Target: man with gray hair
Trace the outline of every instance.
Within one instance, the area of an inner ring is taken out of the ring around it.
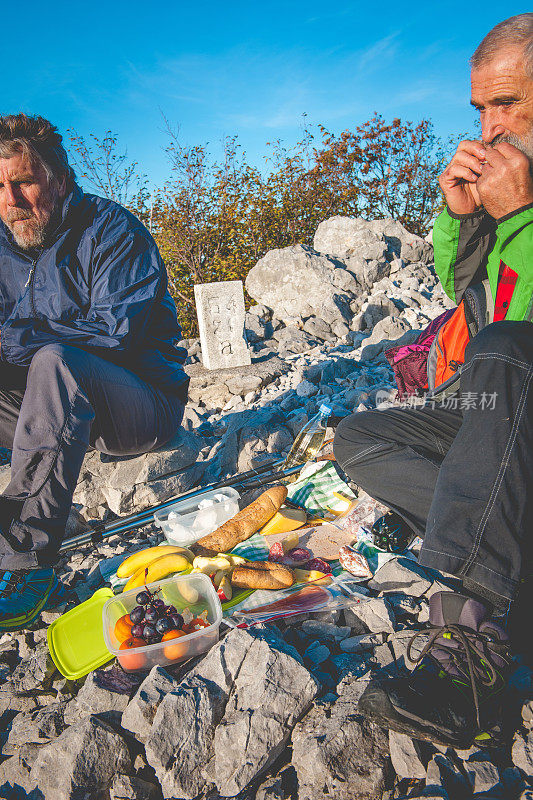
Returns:
[[[455,591],[437,592],[430,597],[430,637],[417,658],[418,668],[404,677],[369,682],[358,708],[381,724],[411,736],[461,748],[489,739],[501,717],[501,703],[511,659],[509,633],[523,634],[516,642],[530,647],[530,624],[524,625],[518,613],[531,571],[531,521],[533,517],[533,187],[533,13],[526,13],[503,21],[486,35],[471,59],[471,103],[480,115],[482,140],[462,141],[439,181],[448,207],[434,223],[435,267],[446,293],[461,307],[454,314],[463,349],[450,337],[446,343],[461,356],[434,352],[449,371],[447,386],[458,385],[453,373],[460,374],[461,406],[441,392],[442,403],[428,402],[420,409],[391,408],[357,414],[345,419],[337,429],[334,448],[338,462],[355,482],[392,509],[381,525],[404,526],[425,539],[418,558],[423,565],[455,576]],[[473,302],[483,281],[483,303]]]
[[[174,303],[167,289],[167,273],[152,237],[136,217],[112,201],[81,192],[56,127],[43,118],[20,114],[0,117],[0,446],[12,449],[11,481],[0,498],[0,631],[27,627],[45,609],[56,602],[61,593],[52,567],[63,537],[74,491],[84,456],[90,446],[110,456],[129,456],[150,451],[172,439],[180,425],[186,400],[188,379],[182,367],[187,352],[177,344],[181,336]]]

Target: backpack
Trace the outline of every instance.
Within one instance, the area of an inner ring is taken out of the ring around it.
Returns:
[[[432,343],[440,327],[454,314],[454,310],[450,309],[437,317],[422,331],[414,342],[410,344],[397,346],[387,349],[384,353],[393,370],[398,390],[398,399],[403,400],[407,397],[422,395],[428,388],[428,379],[427,370],[428,354]]]
[[[494,319],[494,303],[488,279],[481,283],[466,289],[460,303],[449,319],[442,324],[433,340],[429,350],[427,364],[428,386],[430,395],[455,392],[459,389],[461,369],[464,363],[465,350],[470,340]]]
[[[392,367],[398,388],[398,398],[403,401],[406,397],[423,395],[429,388],[430,395],[457,391],[459,387],[461,368],[464,362],[464,355],[467,344],[482,328],[494,320],[494,305],[488,279],[481,284],[466,288],[458,308],[448,310],[432,321],[412,344],[399,346],[388,349],[384,354]]]

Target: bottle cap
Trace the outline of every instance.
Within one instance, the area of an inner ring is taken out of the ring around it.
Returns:
[[[325,416],[326,415],[330,415],[332,412],[332,408],[325,404],[321,404],[319,408],[319,413]]]

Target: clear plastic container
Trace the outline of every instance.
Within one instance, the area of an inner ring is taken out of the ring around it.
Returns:
[[[162,530],[167,541],[171,544],[187,547],[207,535],[211,533],[238,513],[240,495],[236,490],[230,487],[214,490],[189,499],[182,500],[154,513],[154,521]]]
[[[178,663],[209,650],[219,640],[219,629],[222,618],[221,604],[210,579],[205,574],[195,573],[187,575],[176,575],[161,581],[147,585],[151,592],[160,589],[156,597],[163,599],[167,605],[174,605],[180,614],[187,607],[195,618],[206,610],[209,627],[178,638],[136,648],[120,650],[120,643],[114,635],[114,630],[117,620],[122,616],[129,613],[137,605],[136,596],[142,589],[137,588],[111,598],[105,604],[102,611],[104,641],[110,653],[117,657],[120,664],[126,672],[134,672],[140,670],[150,670],[154,665],[166,666]]]

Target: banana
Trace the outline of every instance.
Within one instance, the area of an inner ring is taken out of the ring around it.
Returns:
[[[153,561],[145,567],[141,567],[135,574],[131,576],[123,591],[140,587],[152,582],[163,579],[172,574],[177,572],[181,572],[191,566],[189,561],[184,555],[177,553],[169,553]]]
[[[144,570],[149,564],[165,555],[174,554],[178,554],[183,555],[191,564],[194,559],[194,554],[189,550],[180,546],[170,545],[165,545],[148,548],[134,553],[123,561],[117,570],[117,577],[122,578],[129,577],[133,575],[142,568]]]

